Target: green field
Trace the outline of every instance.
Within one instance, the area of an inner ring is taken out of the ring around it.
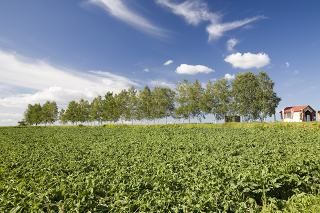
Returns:
[[[318,123],[306,126],[298,125],[216,125],[138,126],[76,127],[50,127],[0,128],[0,212],[86,212],[237,212],[272,212],[276,211],[297,212],[320,212],[320,134]]]

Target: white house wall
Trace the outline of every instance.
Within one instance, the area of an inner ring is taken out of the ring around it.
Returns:
[[[302,122],[302,120],[300,118],[300,112],[294,112],[291,120],[290,118],[286,118],[285,117],[284,122]]]

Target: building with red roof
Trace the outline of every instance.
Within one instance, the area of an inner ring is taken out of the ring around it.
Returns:
[[[316,112],[311,106],[307,105],[304,105],[300,106],[293,106],[284,108],[280,113],[281,117],[281,119],[285,122],[301,122],[316,121]]]

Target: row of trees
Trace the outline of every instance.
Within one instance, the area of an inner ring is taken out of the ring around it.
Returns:
[[[157,87],[152,90],[146,86],[143,90],[139,91],[134,88],[133,87],[127,90],[122,90],[119,94],[114,94],[108,91],[104,97],[98,96],[90,103],[86,100],[81,99],[79,102],[71,101],[66,109],[60,111],[60,120],[64,123],[69,122],[73,123],[96,122],[100,123],[105,122],[130,121],[146,119],[147,120],[153,120],[171,116],[174,110],[174,104],[175,92],[169,88]]]
[[[258,120],[263,121],[268,117],[275,115],[275,111],[281,99],[277,95],[274,90],[274,83],[269,76],[264,71],[256,75],[250,72],[238,74],[235,79],[231,82],[225,79],[221,79],[214,82],[209,81],[204,89],[198,81],[192,84],[186,80],[178,85],[176,90],[177,94],[176,99],[177,106],[175,109],[175,115],[181,118],[189,119],[192,118],[197,118],[200,120],[209,114],[213,114],[216,120],[220,120],[225,119],[226,116],[241,116],[246,121],[250,121]]]
[[[275,111],[281,99],[277,95],[274,91],[274,83],[264,71],[256,75],[250,72],[238,74],[232,82],[225,79],[221,79],[214,82],[209,81],[204,88],[199,81],[191,82],[185,80],[177,85],[175,91],[169,88],[157,87],[151,89],[147,86],[139,91],[132,87],[117,94],[107,92],[104,97],[100,96],[94,98],[91,102],[82,99],[79,101],[71,101],[68,105],[66,109],[61,109],[58,116],[58,110],[55,102],[47,102],[42,106],[39,104],[29,105],[25,115],[25,119],[28,124],[53,123],[58,120],[64,123],[70,123],[75,124],[89,122],[99,122],[97,123],[109,122],[147,120],[149,121],[171,117],[181,119],[190,119],[195,118],[200,121],[211,113],[217,120],[221,120],[228,116],[240,116],[245,120],[258,120],[263,121],[268,117],[275,115]]]
[[[31,125],[46,124],[44,125],[51,124],[52,124],[58,120],[58,108],[56,102],[52,101],[53,102],[47,101],[42,105],[38,104],[34,104],[34,105],[29,104],[27,110],[26,109],[24,116],[24,120],[19,123],[23,125],[26,123]]]

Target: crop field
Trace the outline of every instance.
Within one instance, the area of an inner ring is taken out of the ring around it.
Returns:
[[[50,127],[0,128],[0,212],[150,212],[274,212],[278,211],[289,212],[320,212],[320,133],[318,124],[308,126],[260,125],[253,126],[229,125],[189,125],[135,126],[77,127]]]

